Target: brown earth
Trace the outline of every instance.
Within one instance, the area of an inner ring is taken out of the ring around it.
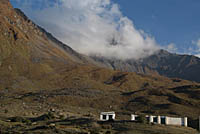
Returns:
[[[38,116],[45,113],[51,109],[55,109],[59,113],[83,116],[83,115],[92,114],[94,119],[98,119],[99,112],[104,111],[116,111],[119,119],[129,118],[130,113],[143,113],[156,115],[187,116],[192,120],[196,119],[200,114],[200,85],[199,83],[178,79],[172,79],[156,75],[140,75],[142,74],[115,71],[104,68],[97,67],[97,63],[86,56],[79,54],[69,47],[58,41],[23,15],[20,10],[14,10],[10,3],[6,0],[1,0],[0,3],[0,110],[0,115],[4,117],[19,116],[26,116],[30,117]]]

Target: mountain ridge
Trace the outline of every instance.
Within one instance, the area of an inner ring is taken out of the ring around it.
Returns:
[[[61,47],[59,43],[53,42],[51,38],[41,31],[37,26],[20,15],[11,7],[8,8],[8,3],[0,2],[0,110],[0,116],[8,116],[8,117],[24,115],[32,117],[36,115],[40,115],[47,112],[51,109],[55,109],[64,113],[70,112],[82,116],[85,114],[91,113],[95,115],[94,118],[98,119],[99,112],[104,111],[118,111],[119,118],[132,113],[139,113],[159,115],[187,116],[192,120],[197,118],[200,113],[200,84],[198,83],[180,79],[173,79],[154,74],[147,75],[131,72],[124,72],[101,67],[97,66],[83,57],[82,59],[75,55],[71,54],[71,49],[66,46],[66,50]],[[4,110],[8,110],[9,112],[5,114]]]
[[[74,58],[75,62],[85,63],[97,65],[100,63],[97,63],[91,59],[91,58],[76,52],[76,51],[73,50],[69,45],[65,44],[64,43],[60,41],[56,38],[50,33],[45,30],[45,29],[40,26],[39,26],[29,19],[20,9],[16,8],[15,9],[16,13],[22,17],[27,21],[30,22],[38,28],[40,32],[41,35],[42,33],[45,37],[46,38],[53,42],[56,45],[68,53],[70,53],[73,58]]]
[[[143,59],[137,60],[132,59],[126,60],[109,59],[102,57],[92,56],[92,58],[98,62],[100,62],[105,65],[109,68],[116,70],[124,71],[129,72],[135,72],[145,74],[157,74],[172,78],[179,78],[193,81],[200,82],[200,78],[198,75],[200,72],[199,67],[200,69],[200,58],[196,57],[192,55],[183,55],[170,53],[165,50],[159,50],[158,52],[150,56]]]

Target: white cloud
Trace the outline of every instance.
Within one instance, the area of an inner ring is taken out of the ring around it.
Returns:
[[[196,46],[194,50],[192,51],[196,54],[194,55],[200,58],[200,37],[199,39],[195,41],[193,39],[192,44],[194,44]]]
[[[200,52],[200,37],[199,39],[195,41],[193,40],[192,39],[192,44],[194,44],[195,45],[197,49],[194,51],[199,52]]]
[[[200,49],[200,39],[198,39],[196,43],[196,44]]]
[[[167,46],[165,49],[170,52],[174,52],[173,53],[177,51],[177,48],[175,44],[173,43],[171,43],[168,45]]]
[[[196,54],[195,56],[199,58],[200,58],[200,54]]]
[[[28,15],[32,19],[37,23],[46,29],[59,39],[77,51],[84,54],[90,55],[95,54],[99,55],[113,58],[126,59],[132,58],[136,59],[141,58],[148,56],[152,54],[159,49],[159,47],[156,42],[154,38],[148,35],[141,30],[136,29],[132,21],[126,17],[122,15],[118,5],[114,3],[110,0],[55,0],[55,3],[48,4],[52,0],[46,0],[41,2],[37,1],[37,4],[44,4],[46,8],[42,8],[35,10],[31,8],[36,2],[35,0],[19,0],[20,6]],[[168,48],[174,51],[175,49],[171,43]],[[22,3],[26,3],[25,5]]]

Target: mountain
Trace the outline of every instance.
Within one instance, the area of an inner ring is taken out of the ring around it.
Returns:
[[[41,86],[56,86],[48,82],[51,77],[55,79],[58,77],[57,71],[66,66],[72,68],[76,66],[85,64],[92,65],[97,64],[89,58],[74,51],[73,49],[59,41],[50,34],[40,27],[35,24],[25,16],[23,12],[18,9],[13,9],[12,5],[6,0],[2,0],[0,3],[0,39],[0,78],[1,76],[0,84],[1,82],[0,89],[10,87],[15,88],[19,88],[21,83],[23,88],[39,88],[42,82],[47,83]],[[24,84],[28,82],[30,84]],[[38,82],[39,78],[41,80]]]
[[[123,60],[112,59],[108,59],[103,57],[97,57],[93,56],[92,58],[98,62],[102,63],[103,64],[109,68],[116,70],[119,70],[129,72],[135,72],[145,74],[157,74],[172,78],[177,78],[200,82],[200,78],[198,74],[200,74],[200,58],[190,55],[181,55],[170,53],[164,50],[159,50],[158,52],[146,58],[138,60],[131,59],[123,61]]]
[[[81,117],[90,113],[96,121],[99,117],[99,112],[104,111],[117,111],[119,119],[132,113],[156,114],[178,116],[188,116],[191,120],[196,119],[200,114],[200,84],[195,82],[184,80],[164,77],[159,75],[147,75],[130,72],[125,72],[99,67],[100,64],[88,57],[78,53],[68,46],[59,41],[50,34],[27,18],[19,9],[14,9],[8,0],[1,0],[0,3],[0,110],[0,117],[24,116],[33,117],[41,115],[53,109],[58,113],[62,113],[69,116],[77,116]]]

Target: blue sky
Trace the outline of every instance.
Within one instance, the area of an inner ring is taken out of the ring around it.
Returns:
[[[200,0],[113,0],[119,4],[122,12],[131,19],[133,20],[137,28],[142,29],[146,32],[147,32],[154,36],[159,43],[165,45],[171,42],[175,43],[181,52],[187,51],[189,47],[194,47],[194,44],[192,44],[192,41],[197,41],[200,37]]]
[[[112,2],[117,3],[120,11],[123,15],[128,17],[133,23],[134,27],[138,30],[142,30],[150,36],[155,39],[157,43],[161,46],[165,47],[167,49],[168,44],[172,44],[173,47],[171,51],[179,53],[184,53],[197,55],[200,54],[200,0],[112,0]],[[34,0],[31,2],[28,0],[11,0],[11,3],[16,7],[20,8],[32,19],[41,25],[46,25],[43,20],[38,20],[39,17],[32,13],[34,10],[38,10],[43,9],[45,4],[51,7],[52,1],[60,1],[58,0]],[[52,30],[44,26],[47,30],[51,31]],[[32,10],[28,10],[31,6]],[[56,32],[55,35],[59,35]],[[26,6],[24,3],[26,1]]]

